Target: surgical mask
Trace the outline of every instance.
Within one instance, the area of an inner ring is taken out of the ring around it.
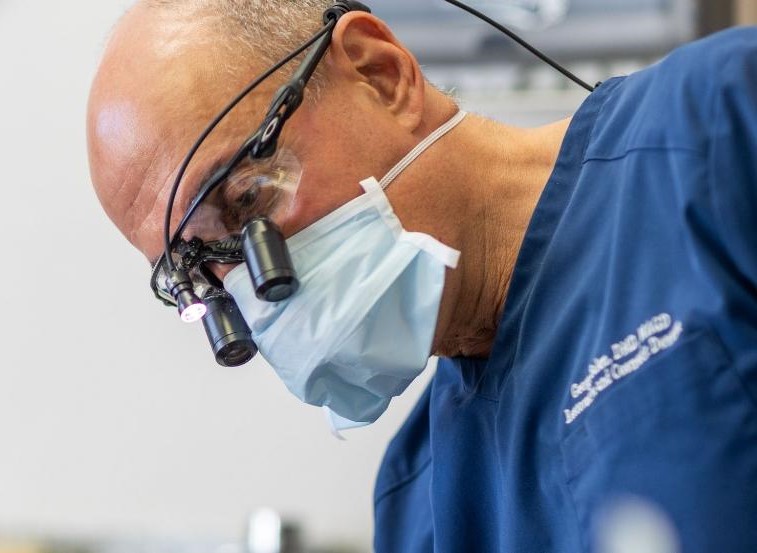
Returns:
[[[234,298],[251,329],[253,341],[290,391],[305,403],[325,407],[334,432],[372,423],[386,410],[392,398],[402,393],[423,370],[429,360],[447,269],[457,267],[460,253],[426,234],[405,231],[383,191],[405,168],[434,143],[462,121],[466,113],[459,113],[424,140],[379,182],[373,177],[360,182],[365,192],[287,240],[287,244],[300,280],[300,290],[286,301],[271,303],[257,299],[246,266],[237,267],[226,276],[223,286]]]

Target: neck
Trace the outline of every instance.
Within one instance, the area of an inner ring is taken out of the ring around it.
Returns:
[[[461,263],[457,270],[449,271],[441,308],[434,347],[434,354],[446,356],[487,356],[491,350],[522,241],[538,200],[554,167],[569,121],[565,120],[535,129],[520,129],[503,125],[476,116],[469,116],[454,132],[454,140],[447,141],[434,157],[441,157],[436,174],[438,178],[427,181],[433,191],[452,187],[451,195],[458,194],[454,201],[442,205],[435,217],[446,221],[447,228],[437,235],[445,242],[445,234],[452,240],[451,244],[462,252]]]

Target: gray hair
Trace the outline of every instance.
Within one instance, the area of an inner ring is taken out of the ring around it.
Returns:
[[[148,6],[172,11],[179,16],[193,19],[204,18],[203,23],[210,23],[210,32],[208,38],[216,46],[224,47],[230,55],[226,70],[236,72],[241,69],[240,64],[252,59],[259,70],[271,65],[308,40],[322,25],[323,12],[332,4],[334,0],[144,0]],[[317,70],[309,87],[312,96],[316,96],[323,82],[321,73]],[[296,65],[294,61],[280,72],[285,76],[290,75]]]

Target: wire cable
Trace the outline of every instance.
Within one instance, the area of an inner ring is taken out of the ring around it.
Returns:
[[[584,81],[555,61],[534,47],[510,30],[488,16],[473,8],[457,0],[443,0],[471,14],[484,21],[506,35],[521,46],[571,80],[588,91],[593,92],[595,88]]]

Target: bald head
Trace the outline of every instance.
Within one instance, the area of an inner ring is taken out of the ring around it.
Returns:
[[[171,12],[175,17],[190,18],[194,20],[204,19],[215,42],[222,44],[235,59],[241,60],[253,55],[265,65],[270,65],[304,42],[321,26],[323,13],[332,4],[334,0],[143,0],[143,4],[155,11]]]
[[[154,6],[155,2],[139,2],[123,17],[111,36],[91,91],[88,120],[90,164],[95,189],[106,212],[132,243],[139,246],[144,242],[139,234],[159,235],[160,231],[159,218],[154,215],[167,191],[166,182],[175,173],[183,155],[212,117],[260,67],[248,59],[248,67],[237,72],[230,70],[227,43],[217,33],[217,16],[208,13]],[[249,129],[249,122],[240,117],[228,120],[208,143],[207,149],[216,151],[227,146],[231,135]],[[240,113],[252,107],[246,104],[240,107]]]

